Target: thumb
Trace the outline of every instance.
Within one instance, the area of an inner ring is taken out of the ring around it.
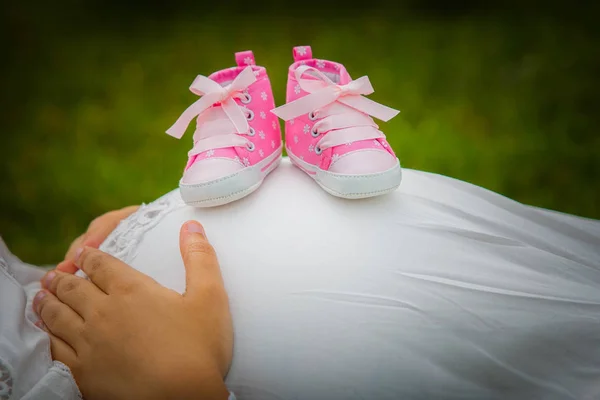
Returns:
[[[220,269],[215,250],[208,241],[204,229],[201,224],[195,221],[188,221],[182,225],[180,232],[180,249],[186,272],[186,297],[201,295],[207,291],[213,292],[214,290],[225,291]]]

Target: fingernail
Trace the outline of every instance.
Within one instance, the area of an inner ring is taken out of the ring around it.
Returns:
[[[206,237],[206,234],[204,229],[202,225],[196,222],[190,222],[187,224],[187,228],[188,232],[193,233],[199,233]]]
[[[63,271],[64,272],[63,270],[65,267],[70,261],[65,260],[57,264],[55,269],[59,271]]]
[[[83,247],[81,247],[77,249],[74,256],[74,261],[77,262],[83,251]]]
[[[77,270],[79,268],[75,265],[74,261],[69,259],[64,261],[60,263],[56,266],[55,271],[70,273],[74,273],[73,269]]]
[[[47,273],[43,280],[43,287],[48,288],[49,288],[52,281],[55,278],[56,274],[54,271],[50,271],[52,272]]]
[[[100,244],[102,244],[103,240],[104,239],[100,239],[93,237],[87,239],[82,242],[82,246],[81,250],[83,250],[83,247],[86,247],[99,248]],[[81,251],[79,251],[79,254],[81,254]],[[77,253],[76,256],[77,258]]]
[[[39,328],[43,330],[46,330],[46,327],[42,320],[41,319],[37,321],[33,324],[35,325]]]
[[[38,307],[39,303],[47,294],[46,292],[42,290],[37,293],[33,300],[33,307],[35,312],[37,313],[38,311]]]

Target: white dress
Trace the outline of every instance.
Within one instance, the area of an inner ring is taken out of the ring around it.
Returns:
[[[146,206],[122,223],[101,247],[175,291],[183,292],[186,280],[177,242],[180,225],[189,218],[202,222],[218,254],[230,300],[235,332],[234,360],[226,383],[239,399],[528,399],[600,399],[600,222],[526,206],[473,185],[434,174],[405,170],[403,183],[396,193],[374,199],[347,201],[330,196],[285,160],[254,195],[226,206],[200,210],[183,205],[177,190]]]
[[[0,239],[0,400],[16,399],[39,400],[70,400],[81,399],[80,393],[67,367],[59,362],[53,362],[50,355],[50,343],[46,334],[33,323],[38,320],[32,309],[32,299],[40,289],[39,279],[45,274],[44,270],[25,264],[9,252],[4,242]]]

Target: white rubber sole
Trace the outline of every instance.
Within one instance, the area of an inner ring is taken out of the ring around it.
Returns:
[[[393,192],[399,187],[402,179],[402,171],[398,159],[396,165],[388,170],[377,173],[360,175],[348,174],[338,174],[325,171],[316,166],[307,163],[292,153],[286,148],[289,157],[293,164],[305,172],[317,182],[325,191],[334,196],[349,199],[358,199],[378,196]]]
[[[266,176],[278,166],[281,160],[282,150],[282,145],[275,152],[257,164],[230,175],[211,181],[195,184],[185,184],[180,181],[179,185],[182,198],[187,205],[198,207],[213,207],[223,205],[240,199],[247,196],[259,188]]]

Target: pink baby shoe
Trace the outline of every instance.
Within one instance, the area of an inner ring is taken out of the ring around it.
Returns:
[[[373,93],[369,78],[365,76],[353,81],[343,65],[334,62],[312,58],[311,47],[301,46],[293,49],[294,63],[289,67],[286,104],[273,110],[274,114],[286,121],[285,128],[286,150],[292,162],[310,176],[325,190],[335,196],[351,199],[370,197],[392,192],[400,185],[402,174],[399,161],[371,116],[387,122],[399,112],[361,96]]]
[[[167,133],[177,138],[181,138],[192,120],[197,117],[196,128],[193,138],[194,145],[188,154],[188,161],[179,184],[182,198],[189,205],[200,207],[209,207],[225,204],[244,197],[256,190],[268,174],[277,167],[281,159],[282,145],[280,128],[277,118],[269,111],[275,107],[270,81],[264,67],[256,66],[254,56],[250,50],[235,54],[237,67],[217,71],[208,77],[198,75],[190,87],[190,92],[202,97],[187,108]]]

